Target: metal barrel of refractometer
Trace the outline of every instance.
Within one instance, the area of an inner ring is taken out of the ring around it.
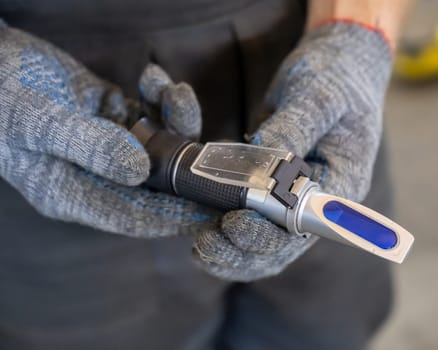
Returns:
[[[151,164],[150,174],[146,182],[147,186],[156,190],[180,196],[185,198],[220,210],[227,211],[233,210],[245,207],[247,189],[243,187],[223,184],[202,177],[191,172],[190,167],[203,148],[202,144],[190,141],[176,135],[170,133],[164,130],[158,130],[145,119],[141,119],[131,130],[143,145],[150,158]]]

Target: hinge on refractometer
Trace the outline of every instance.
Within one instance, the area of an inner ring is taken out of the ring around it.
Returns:
[[[291,209],[294,207],[298,200],[297,196],[290,191],[296,179],[300,176],[310,177],[312,174],[312,168],[306,164],[304,160],[296,156],[289,162],[285,159],[281,159],[278,166],[274,171],[271,176],[276,182],[271,192],[272,196]]]

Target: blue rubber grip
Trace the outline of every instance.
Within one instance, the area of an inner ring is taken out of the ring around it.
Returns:
[[[370,242],[382,249],[390,249],[397,245],[398,239],[396,233],[392,230],[378,222],[339,202],[334,200],[326,203],[323,208],[323,212],[325,217],[332,222]]]

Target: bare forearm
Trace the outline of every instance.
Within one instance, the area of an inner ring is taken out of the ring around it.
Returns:
[[[309,13],[307,21],[307,30],[310,30],[327,21],[335,19],[341,19],[352,20],[381,29],[394,47],[396,43],[404,16],[409,6],[410,0],[359,0],[355,1],[347,0],[309,0]]]

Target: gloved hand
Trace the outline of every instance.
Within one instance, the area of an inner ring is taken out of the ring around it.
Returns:
[[[127,105],[119,89],[99,79],[64,52],[43,41],[21,31],[9,28],[0,20],[0,175],[20,192],[40,213],[55,219],[76,222],[114,233],[142,237],[162,236],[193,231],[213,221],[212,212],[185,200],[134,186],[144,182],[148,175],[150,165],[148,155],[134,136],[116,122],[122,124],[128,121]],[[146,102],[161,103],[165,111],[166,123],[172,130],[188,137],[195,137],[200,131],[200,110],[193,91],[187,84],[174,85],[165,73],[155,66],[149,66],[143,74],[140,85]]]
[[[352,23],[334,22],[320,27],[307,34],[299,45],[283,62],[267,94],[265,115],[269,117],[252,137],[252,142],[270,147],[286,149],[301,157],[307,156],[307,160],[314,168],[314,180],[319,182],[324,191],[356,201],[363,200],[369,189],[373,167],[380,140],[382,127],[382,109],[391,67],[391,51],[381,32]],[[213,275],[232,280],[249,281],[277,274],[284,269],[316,241],[314,235],[307,239],[288,233],[249,209],[227,213],[222,220],[222,230],[209,230],[200,235],[194,247],[194,254],[199,264]]]

